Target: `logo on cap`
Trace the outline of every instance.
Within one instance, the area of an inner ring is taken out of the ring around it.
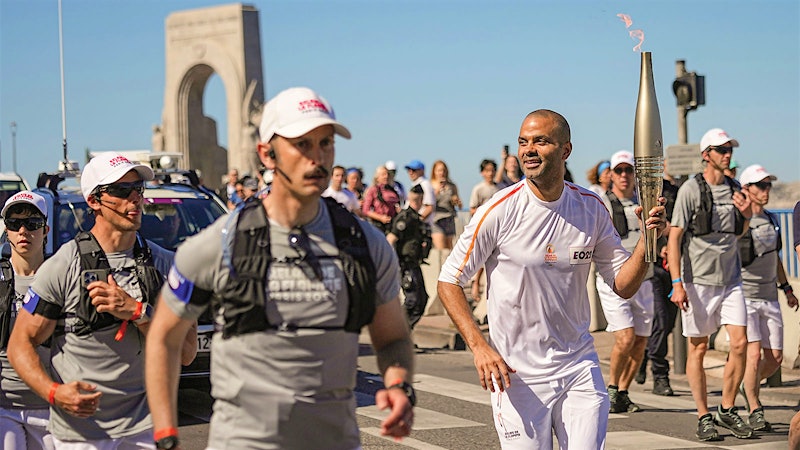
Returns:
[[[323,103],[317,99],[312,99],[299,102],[298,106],[298,110],[303,113],[313,112],[318,111],[324,112],[325,114],[330,115],[329,111]]]
[[[116,167],[122,164],[131,164],[131,163],[126,157],[122,156],[117,156],[111,159],[110,158],[109,165],[112,167]]]
[[[16,194],[11,198],[12,201],[23,200],[33,201],[34,197],[29,193],[25,192],[21,192]]]

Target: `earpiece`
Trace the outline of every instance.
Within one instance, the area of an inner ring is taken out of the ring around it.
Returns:
[[[272,150],[269,150],[268,155],[271,159],[276,159],[276,155],[274,149],[270,149]]]

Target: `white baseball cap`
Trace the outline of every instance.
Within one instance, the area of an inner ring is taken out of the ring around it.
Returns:
[[[395,162],[391,160],[388,160],[384,165],[385,168],[389,171],[395,171],[397,170],[397,166]]]
[[[83,170],[80,179],[82,193],[87,202],[89,197],[98,186],[109,184],[116,182],[131,170],[136,170],[141,178],[145,181],[149,181],[154,179],[154,174],[151,168],[145,165],[132,162],[126,157],[115,152],[104,152],[98,154],[87,163]]]
[[[612,170],[620,164],[628,164],[633,167],[635,166],[633,154],[626,150],[620,150],[612,155],[610,162]]]
[[[701,140],[700,147],[701,153],[710,147],[715,146],[720,146],[730,141],[733,147],[738,147],[739,145],[738,141],[732,138],[721,128],[712,128],[705,133]]]
[[[761,165],[755,164],[745,168],[740,177],[740,182],[743,186],[759,182],[767,178],[771,181],[777,180],[777,177],[767,172]]]
[[[305,87],[297,87],[283,90],[266,104],[263,111],[261,124],[259,130],[261,142],[269,142],[275,134],[287,138],[294,138],[299,137],[323,125],[333,125],[335,132],[345,138],[350,139],[351,135],[348,129],[336,121],[333,109],[327,101],[312,90]]]
[[[45,199],[39,194],[29,191],[22,191],[13,195],[7,200],[0,213],[0,217],[5,218],[7,210],[14,205],[24,203],[30,204],[37,208],[43,216],[47,217],[47,209]]]

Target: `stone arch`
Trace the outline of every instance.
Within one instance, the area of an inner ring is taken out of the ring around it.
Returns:
[[[206,185],[216,187],[229,167],[236,167],[241,173],[254,172],[258,166],[254,135],[257,125],[251,122],[257,116],[264,97],[258,10],[250,5],[235,4],[175,12],[166,18],[166,69],[164,103],[161,128],[164,141],[164,151],[182,153],[184,168],[201,169]],[[203,113],[203,97],[209,78],[215,73],[221,78],[225,93],[228,128],[227,139],[227,151],[217,143],[216,122]]]

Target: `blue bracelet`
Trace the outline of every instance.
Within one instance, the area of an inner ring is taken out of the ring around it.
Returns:
[[[673,284],[677,283],[682,282],[682,278],[678,277],[680,278],[677,278],[672,280],[672,284]]]

